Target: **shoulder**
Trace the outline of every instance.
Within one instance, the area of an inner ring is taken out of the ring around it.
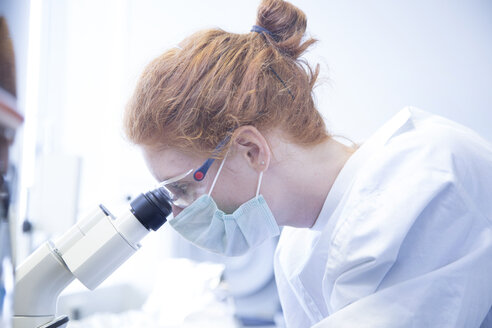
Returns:
[[[390,224],[391,228],[401,224],[402,233],[412,226],[424,209],[435,208],[439,215],[454,218],[465,208],[486,217],[492,217],[492,203],[488,199],[492,193],[492,151],[490,145],[471,130],[444,118],[414,109],[407,109],[397,114],[401,117],[389,127],[383,127],[384,137],[375,142],[371,138],[364,152],[357,160],[359,164],[350,185],[345,190],[343,200],[339,206],[337,219],[349,230],[349,235],[367,223],[367,231],[377,230],[383,232],[382,226]],[[388,235],[392,235],[395,231],[389,228]],[[342,228],[336,232],[341,236]]]
[[[419,175],[441,175],[448,183],[450,179],[465,186],[471,180],[484,180],[483,172],[489,172],[488,176],[492,176],[492,146],[470,129],[448,119],[411,107],[407,107],[396,116],[404,117],[397,124],[393,126],[390,134],[385,141],[375,148],[372,157],[365,169],[375,173],[380,179],[390,179],[395,175],[411,175],[415,177]]]
[[[389,139],[388,144],[402,142],[408,142],[415,147],[429,151],[429,155],[445,156],[448,158],[473,160],[479,158],[491,159],[492,151],[492,145],[479,136],[475,131],[465,126],[441,116],[432,114],[413,107],[408,107],[403,110],[408,113],[408,123],[413,127],[410,129],[406,129],[405,133],[397,133]]]

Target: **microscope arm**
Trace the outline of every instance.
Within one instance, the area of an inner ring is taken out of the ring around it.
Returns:
[[[24,261],[16,270],[14,308],[14,328],[63,327],[68,320],[66,317],[56,318],[56,307],[58,296],[74,279],[78,279],[88,288],[92,290],[98,286],[124,262],[140,248],[138,242],[152,230],[157,230],[166,220],[171,211],[170,201],[162,190],[157,189],[141,195],[131,202],[130,207],[117,217],[114,216],[101,205],[93,214],[80,221],[54,242],[48,241],[41,246]]]

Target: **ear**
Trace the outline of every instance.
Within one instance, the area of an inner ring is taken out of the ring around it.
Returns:
[[[245,158],[249,166],[253,168],[255,171],[260,172],[265,171],[269,166],[271,155],[271,150],[265,138],[261,132],[253,126],[248,125],[240,127],[236,130],[233,137],[236,150],[239,154]]]

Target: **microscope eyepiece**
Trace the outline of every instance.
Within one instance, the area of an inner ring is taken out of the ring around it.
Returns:
[[[141,194],[130,203],[132,213],[146,229],[155,231],[158,229],[167,221],[167,218],[172,211],[171,199],[168,193],[162,188],[156,188],[154,190]]]

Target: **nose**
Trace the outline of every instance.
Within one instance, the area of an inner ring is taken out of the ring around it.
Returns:
[[[173,215],[175,218],[183,209],[174,205],[172,205],[172,209]]]

